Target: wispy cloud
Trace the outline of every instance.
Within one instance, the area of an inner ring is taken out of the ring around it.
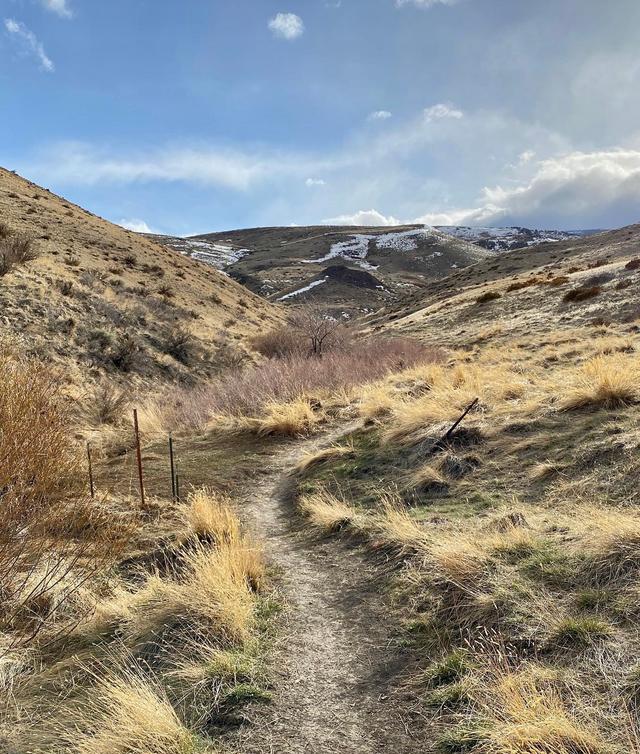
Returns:
[[[419,8],[430,8],[437,5],[444,5],[451,6],[457,4],[460,0],[396,0],[396,7],[402,7],[408,5],[413,5]]]
[[[44,8],[56,14],[62,18],[66,18],[69,19],[73,17],[73,13],[66,0],[41,0],[42,4]]]
[[[264,182],[282,177],[298,177],[301,181],[317,170],[323,170],[328,163],[302,154],[265,151],[253,153],[208,146],[188,147],[165,147],[143,153],[115,155],[109,151],[79,142],[64,142],[48,148],[25,170],[42,180],[68,185],[95,185],[103,183],[128,184],[139,182],[187,182],[202,185],[244,191]]]
[[[9,18],[5,20],[5,29],[20,47],[23,52],[36,58],[39,62],[40,66],[44,71],[52,72],[56,69],[53,62],[47,55],[42,45],[34,33],[21,22]]]
[[[308,187],[316,187],[325,186],[326,184],[325,180],[321,179],[313,178],[307,178],[304,184]]]
[[[449,103],[439,103],[424,110],[424,115],[427,122],[432,122],[448,118],[461,120],[464,116],[464,113]]]
[[[279,13],[269,21],[268,26],[275,36],[287,40],[293,40],[299,37],[304,33],[305,29],[303,21],[298,15],[291,13]]]
[[[392,112],[385,110],[378,110],[370,113],[367,119],[370,121],[383,121],[392,118]]]

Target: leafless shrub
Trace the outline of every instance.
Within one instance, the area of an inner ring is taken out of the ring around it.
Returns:
[[[295,312],[290,319],[290,325],[294,332],[298,333],[309,354],[317,356],[327,352],[336,346],[345,327],[344,321],[331,317],[320,307],[308,306]]]
[[[96,425],[107,425],[116,426],[120,423],[127,408],[130,402],[128,395],[123,391],[115,388],[108,384],[104,384],[96,389],[92,395],[87,398],[86,405],[86,413],[91,422]]]
[[[479,296],[476,300],[476,304],[484,304],[501,298],[501,294],[496,291],[487,291]]]
[[[251,344],[256,351],[267,358],[276,358],[281,359],[293,356],[303,356],[305,349],[299,334],[291,328],[286,326],[283,326],[278,329],[260,335],[252,339]]]
[[[283,358],[309,356],[318,356],[345,346],[351,338],[345,321],[329,316],[321,307],[307,306],[296,311],[289,319],[287,323],[274,330],[254,338],[252,345],[259,353],[268,358]]]
[[[511,292],[521,290],[535,285],[541,282],[538,278],[529,278],[531,279],[517,281],[509,285],[506,289],[507,292]]]
[[[568,291],[562,299],[567,303],[576,303],[591,299],[599,295],[603,291],[599,285],[594,286],[582,286]]]
[[[287,358],[271,359],[260,364],[239,369],[221,378],[204,388],[197,388],[181,395],[170,410],[170,423],[177,425],[202,426],[214,415],[245,416],[255,415],[268,405],[293,401],[310,396],[327,394],[381,378],[387,374],[419,363],[439,360],[440,354],[416,341],[402,338],[373,338],[354,344],[350,349],[334,351],[310,358],[306,356],[292,356]]]
[[[197,340],[193,334],[187,329],[181,326],[176,326],[166,331],[164,335],[161,347],[163,351],[184,365],[188,365],[192,363],[197,355]]]
[[[0,503],[0,630],[10,631],[16,642],[33,637],[48,623],[56,620],[56,611],[80,586],[117,551],[115,544],[125,529],[116,534],[116,517],[108,517],[101,507],[84,496],[79,455],[73,443],[69,411],[60,391],[60,380],[40,364],[18,362],[7,357],[0,359]]]
[[[38,252],[33,243],[33,239],[28,236],[22,235],[12,235],[0,239],[0,277],[9,273],[15,266],[32,261],[38,257]]]
[[[141,358],[143,349],[141,344],[131,335],[124,333],[114,341],[108,349],[105,355],[108,361],[119,370],[123,372],[130,372],[138,365]]]

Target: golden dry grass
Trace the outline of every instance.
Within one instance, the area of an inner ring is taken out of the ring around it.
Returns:
[[[425,465],[412,472],[408,480],[407,488],[411,490],[431,490],[446,487],[447,481],[439,470],[430,465]]]
[[[195,737],[181,722],[161,686],[148,678],[139,668],[123,668],[116,671],[107,672],[86,695],[84,702],[77,710],[71,730],[63,729],[61,737],[67,751],[79,754],[194,754],[199,748]]]
[[[560,400],[560,408],[567,411],[584,408],[617,408],[626,406],[640,401],[640,358],[636,355],[628,356],[617,354],[595,357],[569,375],[569,385]]]
[[[213,550],[200,546],[191,548],[183,553],[186,574],[183,578],[163,579],[157,576],[149,577],[140,591],[132,595],[133,617],[126,631],[136,642],[157,641],[168,631],[184,623],[215,634],[230,644],[247,640],[254,625],[256,600],[256,592],[264,583],[265,573],[260,551],[248,542],[235,543],[222,545]]]
[[[304,435],[308,433],[322,421],[322,415],[315,411],[310,401],[302,398],[288,403],[273,403],[266,406],[265,415],[250,421],[251,426],[258,435],[267,436],[271,435],[293,437]]]
[[[557,692],[547,683],[540,683],[534,668],[517,672],[501,671],[487,690],[486,698],[481,701],[482,709],[489,721],[486,738],[479,750],[487,754],[605,754],[608,748],[597,732],[573,719],[570,715]]]
[[[640,518],[634,511],[597,509],[592,508],[586,511],[586,521],[588,527],[586,549],[589,556],[588,566],[594,577],[600,581],[617,581],[635,578],[640,568]]]
[[[425,528],[411,516],[407,509],[398,498],[384,493],[381,497],[381,512],[375,518],[375,528],[385,543],[402,551],[417,552],[424,552],[428,550],[431,538]]]
[[[345,529],[360,528],[361,517],[357,510],[344,501],[338,498],[325,489],[321,489],[312,494],[301,497],[299,501],[299,508],[313,526],[323,531],[331,533]]]
[[[186,509],[187,520],[190,532],[199,537],[210,537],[219,545],[236,543],[241,540],[240,524],[236,515],[232,509],[229,497],[209,488],[201,488],[189,493]]]
[[[326,448],[305,453],[296,466],[295,473],[304,473],[318,466],[352,456],[354,453],[354,449],[352,445],[333,445]]]

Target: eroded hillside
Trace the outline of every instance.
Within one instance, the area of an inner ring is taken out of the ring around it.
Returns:
[[[5,242],[26,239],[31,242],[30,259],[14,266],[0,278],[0,315],[4,335],[18,337],[23,352],[63,366],[71,378],[105,374],[144,378],[189,378],[217,371],[226,360],[238,358],[245,337],[279,321],[278,309],[216,270],[112,224],[10,172],[0,169],[0,221]]]

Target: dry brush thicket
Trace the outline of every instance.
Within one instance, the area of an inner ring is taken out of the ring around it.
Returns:
[[[269,698],[263,659],[274,605],[269,594],[261,548],[242,532],[229,499],[207,489],[194,490],[185,505],[166,503],[157,511],[140,509],[130,500],[102,494],[92,501],[87,494],[85,459],[75,442],[77,416],[60,388],[59,376],[38,363],[23,361],[4,351],[0,359],[0,601],[0,742],[12,752],[91,752],[95,754],[185,754],[213,749],[216,729],[230,723],[245,703]],[[119,396],[107,395],[102,420],[111,421],[121,408]]]
[[[447,364],[419,365],[362,389],[358,408],[366,424],[342,442],[303,459],[296,472],[301,513],[321,532],[354,536],[403,564],[397,592],[400,605],[410,604],[406,628],[421,660],[421,670],[409,680],[417,719],[427,713],[434,750],[450,754],[620,754],[638,751],[639,676],[637,582],[640,571],[640,526],[638,480],[640,470],[640,360],[637,339],[602,331],[585,340],[563,332],[547,348],[529,348],[529,342],[453,355]],[[444,446],[436,443],[476,397],[479,403]]]
[[[151,401],[144,410],[150,424],[170,428],[187,428],[192,431],[207,428],[224,432],[247,432],[259,435],[296,436],[305,434],[323,424],[328,416],[349,410],[360,386],[376,381],[388,374],[413,365],[442,359],[442,351],[425,346],[409,338],[375,336],[358,340],[343,326],[331,319],[320,353],[311,344],[317,339],[317,329],[305,321],[308,332],[301,331],[301,325],[295,323],[257,339],[253,343],[265,357],[259,362],[227,370],[221,377],[196,388],[172,393],[159,401]],[[311,323],[317,321],[310,315],[306,315]]]

